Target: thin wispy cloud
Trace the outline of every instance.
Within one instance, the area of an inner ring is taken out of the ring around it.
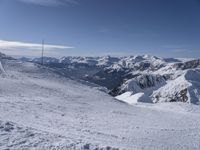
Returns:
[[[8,55],[28,56],[36,56],[40,55],[40,54],[42,47],[41,43],[31,43],[16,41],[12,41],[0,40],[0,52],[2,52]],[[44,46],[45,50],[45,54],[49,56],[56,56],[60,55],[61,51],[67,50],[69,49],[73,49],[74,47],[69,46],[57,45],[45,44]]]
[[[178,53],[187,52],[189,50],[180,48],[178,49],[173,49],[174,52]]]
[[[185,49],[183,48],[188,47],[188,45],[164,45],[161,47],[169,49]]]
[[[102,27],[99,29],[100,34],[101,33],[106,33],[110,31],[108,28]]]
[[[34,4],[44,6],[58,6],[70,4],[77,4],[78,3],[77,0],[18,0],[25,3],[27,3]]]
[[[186,45],[166,45],[162,47],[176,53],[181,53],[189,51],[188,46]]]

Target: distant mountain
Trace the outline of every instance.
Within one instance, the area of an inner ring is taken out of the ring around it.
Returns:
[[[171,58],[163,58],[154,56],[146,55],[136,55],[138,56],[116,57],[107,56],[103,57],[63,57],[59,59],[55,58],[48,57],[44,57],[44,64],[47,66],[55,69],[66,76],[74,79],[83,80],[105,87],[109,90],[109,94],[121,100],[133,99],[135,100],[130,102],[150,102],[154,103],[163,102],[185,102],[198,103],[200,100],[200,96],[199,86],[200,78],[199,74],[200,64],[200,59],[185,60],[181,59]],[[41,58],[35,58],[30,61],[37,63],[41,63]]]
[[[0,59],[15,59],[11,57],[4,54],[0,52]]]

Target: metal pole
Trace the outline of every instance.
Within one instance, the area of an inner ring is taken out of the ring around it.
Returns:
[[[41,64],[44,65],[44,40],[42,40],[42,53]]]

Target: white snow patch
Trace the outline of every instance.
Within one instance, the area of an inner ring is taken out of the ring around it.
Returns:
[[[126,92],[120,95],[115,97],[116,98],[119,100],[123,101],[129,104],[135,104],[139,102],[151,103],[151,99],[143,93],[139,93],[133,94],[133,92]]]

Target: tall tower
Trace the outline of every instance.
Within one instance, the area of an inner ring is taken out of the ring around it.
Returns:
[[[44,65],[44,40],[42,40],[42,53],[41,60],[41,64]]]

